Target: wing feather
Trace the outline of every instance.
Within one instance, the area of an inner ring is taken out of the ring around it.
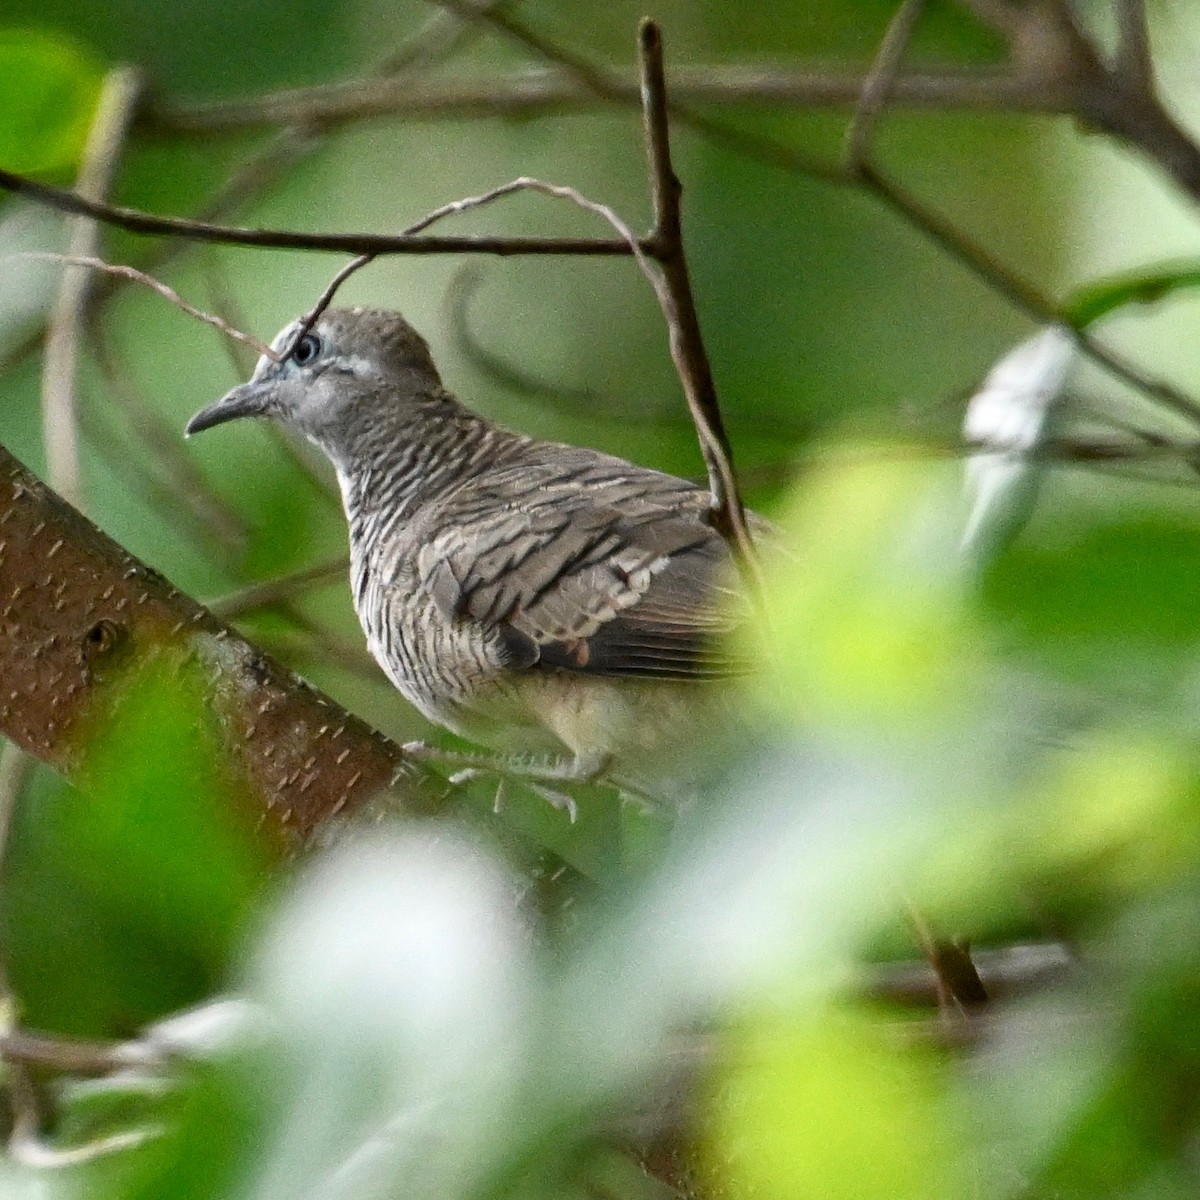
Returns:
[[[745,664],[715,643],[743,618],[726,544],[704,519],[708,495],[683,481],[589,451],[534,443],[533,450],[554,451],[537,461],[484,474],[439,504],[416,556],[418,586],[426,588],[444,615],[499,626],[500,640],[510,661],[530,668],[596,675],[687,680],[715,679],[740,672]]]

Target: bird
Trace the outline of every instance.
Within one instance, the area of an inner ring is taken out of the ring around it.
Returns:
[[[749,614],[729,547],[710,522],[711,494],[692,482],[586,447],[546,441],[507,428],[469,409],[443,385],[426,340],[396,311],[364,307],[327,309],[308,329],[299,317],[280,332],[247,381],[191,417],[188,436],[239,418],[269,418],[312,441],[333,463],[349,527],[351,595],[370,651],[397,690],[430,721],[482,746],[545,756],[529,775],[564,780],[650,778],[647,768],[657,757],[688,758],[717,739],[728,692],[722,685],[745,669],[745,660],[725,639]],[[768,526],[751,513],[753,530]]]

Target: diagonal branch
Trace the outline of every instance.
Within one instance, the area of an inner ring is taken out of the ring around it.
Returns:
[[[1113,65],[1116,72],[1129,90],[1152,96],[1155,91],[1155,73],[1150,42],[1145,0],[1114,0],[1117,29],[1117,47]]]
[[[877,123],[894,92],[896,82],[907,49],[926,8],[926,0],[903,0],[887,29],[875,59],[863,83],[862,92],[846,134],[843,159],[848,172],[853,175],[868,158],[870,143]]]
[[[328,132],[356,122],[398,116],[413,120],[539,117],[587,112],[605,104],[637,105],[639,98],[639,80],[624,69],[610,68],[605,96],[598,95],[569,65],[561,64],[478,78],[365,78],[275,92],[244,100],[150,106],[138,120],[140,133],[197,136],[301,124]],[[861,71],[816,62],[784,65],[730,64],[682,65],[672,71],[672,94],[681,110],[700,106],[751,109],[852,109],[860,98],[865,79]],[[1071,110],[1070,92],[1055,80],[1006,67],[959,69],[929,67],[898,74],[893,87],[893,103],[910,108],[1062,114]],[[511,17],[505,31],[514,37],[516,28]]]
[[[211,680],[211,699],[233,773],[259,808],[262,821],[292,847],[307,842],[322,824],[388,790],[402,809],[422,813],[454,810],[455,794],[407,759],[401,749],[291,674],[129,554],[32,476],[17,460],[0,447],[0,719],[0,733],[70,777],[78,776],[88,716],[110,704],[128,673],[145,663],[199,661]]]

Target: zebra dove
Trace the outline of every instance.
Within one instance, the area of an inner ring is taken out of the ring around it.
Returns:
[[[510,431],[470,411],[443,387],[424,339],[402,318],[391,311],[359,308],[328,310],[282,362],[261,358],[251,379],[190,419],[188,435],[243,416],[269,417],[308,437],[335,467],[349,524],[353,600],[371,652],[398,690],[428,719],[480,744],[513,746],[513,733],[522,732],[523,749],[558,752],[558,778],[636,775],[667,742],[706,746],[719,732],[710,725],[712,684],[740,666],[718,640],[739,619],[738,590],[726,544],[706,520],[710,496],[694,484],[594,450],[544,441]],[[281,353],[291,346],[300,325],[296,321],[277,336],[272,348]]]

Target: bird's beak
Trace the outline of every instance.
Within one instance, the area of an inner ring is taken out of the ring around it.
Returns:
[[[184,433],[188,436],[237,418],[263,415],[271,397],[272,385],[265,381],[252,381],[237,386],[215,403],[199,411],[187,423]]]

